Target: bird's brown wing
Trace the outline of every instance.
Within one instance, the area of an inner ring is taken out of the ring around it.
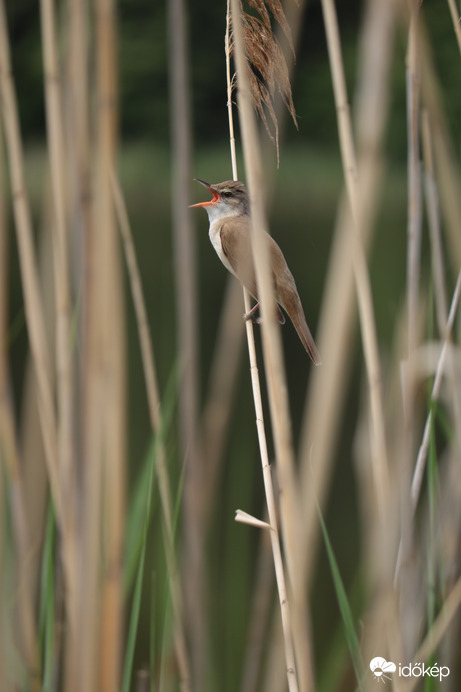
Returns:
[[[249,219],[246,215],[241,217],[233,217],[228,221],[223,222],[220,235],[223,252],[227,259],[235,275],[250,293],[257,302],[258,298],[255,276],[249,227]]]
[[[221,228],[221,243],[223,251],[236,276],[258,303],[259,301],[254,268],[249,225],[250,223],[249,217],[244,216],[240,217],[233,217],[228,222],[224,222]],[[280,324],[285,324],[285,317],[276,304],[276,317]],[[273,242],[271,237],[269,242]],[[275,287],[275,276],[274,281]]]
[[[275,285],[277,300],[289,316],[307,352],[315,365],[321,365],[321,360],[320,355],[305,318],[304,312],[294,279],[287,265],[282,252],[276,243],[272,240],[271,247],[272,265],[275,270]]]

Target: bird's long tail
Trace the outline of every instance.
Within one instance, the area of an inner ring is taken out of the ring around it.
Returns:
[[[321,365],[321,357],[313,337],[307,324],[306,320],[299,296],[294,305],[288,314],[310,358],[316,366]]]

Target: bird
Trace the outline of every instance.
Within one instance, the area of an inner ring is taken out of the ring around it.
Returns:
[[[232,180],[211,184],[197,178],[193,179],[208,189],[213,195],[211,200],[190,205],[190,207],[203,207],[209,216],[209,237],[218,256],[226,268],[234,275],[256,300],[256,304],[244,315],[244,319],[255,319],[255,314],[259,304],[251,242],[251,223],[249,197],[244,183]],[[304,312],[294,279],[281,250],[276,241],[267,233],[274,293],[277,304],[277,319],[282,325],[286,320],[279,307],[280,305],[290,318],[306,351],[315,365],[321,365],[320,354],[307,324]]]

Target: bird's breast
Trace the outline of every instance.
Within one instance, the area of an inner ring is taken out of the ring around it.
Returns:
[[[218,256],[224,265],[231,273],[235,275],[235,273],[226,256],[223,250],[221,239],[221,231],[222,221],[218,220],[210,224],[209,233],[210,240]]]

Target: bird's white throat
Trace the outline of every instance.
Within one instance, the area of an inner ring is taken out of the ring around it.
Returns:
[[[205,207],[210,221],[210,225],[215,221],[227,217],[240,215],[243,211],[241,209],[235,206],[235,204],[228,204],[222,200],[219,202]]]

